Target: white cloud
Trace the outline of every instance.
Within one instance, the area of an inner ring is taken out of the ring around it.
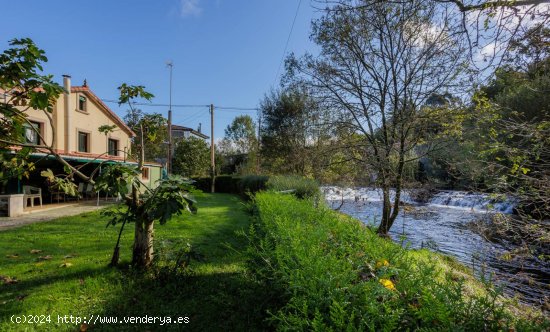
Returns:
[[[180,3],[180,13],[181,17],[198,16],[202,13],[202,9],[199,4],[200,0],[181,0]]]

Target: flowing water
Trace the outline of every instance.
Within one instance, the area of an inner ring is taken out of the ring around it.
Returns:
[[[452,256],[465,265],[471,268],[477,276],[490,277],[497,285],[502,286],[506,295],[515,296],[522,302],[537,306],[547,305],[550,298],[550,265],[534,257],[519,258],[509,254],[515,248],[511,245],[490,242],[468,228],[467,224],[472,221],[497,212],[504,213],[513,213],[514,201],[497,202],[485,194],[454,191],[441,191],[432,197],[428,204],[415,203],[405,191],[400,200],[408,204],[402,208],[390,232],[392,238],[400,243],[404,237],[404,244],[414,248],[426,248]],[[354,188],[323,187],[325,197],[330,206],[367,223],[376,224],[381,218],[382,196],[381,190],[369,188]]]

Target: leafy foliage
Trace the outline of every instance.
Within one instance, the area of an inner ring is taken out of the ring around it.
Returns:
[[[144,145],[145,155],[145,160],[157,160],[166,158],[166,151],[167,147],[165,143],[167,140],[167,121],[160,113],[145,113],[139,109],[129,109],[127,113],[124,117],[126,124],[138,135],[132,139],[131,146],[131,154],[134,158],[138,158],[139,153],[141,150],[141,146]],[[143,134],[144,142],[141,142],[141,132],[143,129]]]
[[[141,98],[149,101],[154,98],[153,94],[146,91],[144,86],[140,85],[130,85],[123,83],[118,87],[119,93],[119,105],[131,103],[135,98]]]
[[[248,115],[241,115],[234,118],[230,125],[227,126],[225,130],[225,138],[229,143],[234,150],[234,153],[239,154],[248,153],[257,147],[256,126],[252,118]]]
[[[256,124],[249,115],[241,115],[234,118],[231,124],[226,127],[224,139],[217,145],[217,148],[223,156],[224,165],[223,168],[224,172],[245,175],[258,173],[258,139],[256,135]]]
[[[116,217],[118,222],[126,220],[130,222],[138,220],[144,220],[150,223],[158,220],[161,224],[166,223],[174,215],[180,215],[183,211],[187,211],[191,213],[196,213],[195,201],[190,197],[193,190],[192,181],[176,175],[167,178],[159,180],[158,186],[153,190],[148,190],[135,202],[127,198],[127,210],[118,210],[110,211],[109,215],[114,218]],[[96,188],[98,189],[120,197],[124,197],[129,194],[132,188],[139,188],[141,184],[138,178],[140,172],[134,167],[118,164],[112,164],[106,166],[96,181]]]
[[[148,193],[144,195],[143,212],[149,220],[158,221],[163,225],[175,215],[180,215],[185,211],[195,214],[197,211],[196,202],[191,196],[191,192],[193,191],[192,182],[180,176],[172,175],[165,179],[160,180],[158,185],[152,193]]]
[[[313,167],[310,154],[313,140],[313,134],[317,132],[313,125],[317,105],[305,89],[298,86],[292,86],[280,91],[273,91],[264,97],[260,104],[261,118],[261,146],[262,166],[270,172],[282,174],[293,174],[306,175]]]
[[[48,169],[40,173],[42,177],[45,177],[49,185],[52,190],[61,191],[71,196],[76,197],[80,196],[77,185],[67,177],[63,177],[55,176],[52,170]]]
[[[28,148],[25,148],[19,151],[18,151],[16,155],[9,153],[0,153],[0,184],[5,185],[9,179],[15,178],[20,180],[24,178],[28,178],[30,174],[35,168],[35,163],[28,160],[28,156],[32,150]]]
[[[222,175],[216,177],[216,192],[223,193],[229,193],[239,195],[243,198],[248,199],[255,193],[266,189],[269,176],[263,175],[248,175],[242,176]],[[194,178],[195,183],[194,184],[197,189],[207,192],[210,191],[211,181],[211,177],[201,177],[199,178]]]
[[[146,192],[140,195],[138,191],[142,185],[139,179],[139,172],[136,168],[118,163],[107,165],[96,181],[96,188],[125,199],[126,209],[117,209],[107,210],[104,215],[110,218],[108,225],[122,224],[112,258],[111,265],[118,264],[120,246],[119,245],[122,232],[126,223],[135,223],[135,235],[133,264],[140,268],[149,267],[153,259],[153,226],[155,221],[164,224],[175,215],[180,215],[185,211],[196,213],[196,203],[191,196],[193,189],[191,181],[178,176],[170,176],[165,179],[161,179],[158,184],[153,190],[144,186]]]
[[[208,175],[210,171],[210,148],[204,139],[191,136],[191,137],[177,141],[174,155],[173,166],[174,173],[187,177],[204,176]]]
[[[117,128],[117,125],[101,125],[98,129],[99,132],[104,134],[107,135],[112,132]]]
[[[133,186],[139,187],[138,176],[141,172],[135,167],[122,164],[109,164],[102,168],[100,175],[96,178],[95,185],[95,190],[105,192],[114,197],[124,197],[129,194]]]
[[[549,166],[550,162],[550,97],[548,93],[550,86],[550,57],[547,42],[550,38],[550,30],[536,25],[532,30],[528,31],[524,40],[518,43],[518,58],[514,58],[514,65],[505,66],[497,71],[494,78],[487,86],[481,87],[473,99],[477,118],[474,129],[480,137],[476,151],[490,170],[486,177],[492,190],[513,196],[520,202],[517,211],[527,218],[547,219],[550,214],[550,197],[548,189],[550,182]]]
[[[26,161],[27,157],[37,147],[32,144],[27,143],[24,138],[24,126],[29,124],[27,112],[29,109],[40,110],[50,117],[55,103],[60,95],[64,90],[61,86],[53,82],[51,75],[42,75],[43,63],[48,61],[44,51],[38,48],[31,39],[27,38],[14,39],[9,42],[10,48],[0,54],[0,90],[5,94],[6,98],[2,98],[0,104],[0,149],[4,150],[13,145],[23,145],[23,149],[9,157],[1,156],[2,171],[0,177],[0,181],[4,182],[9,177],[21,178],[21,176],[28,176],[28,172],[34,167],[32,163]],[[40,134],[34,127],[30,126],[36,133],[40,139],[39,146],[47,146],[51,142],[45,142]]]

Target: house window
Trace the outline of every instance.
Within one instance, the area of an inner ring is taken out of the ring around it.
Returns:
[[[82,96],[79,96],[78,109],[80,111],[87,112],[86,106],[86,97]]]
[[[78,151],[81,152],[89,152],[89,134],[84,132],[78,132]]]
[[[149,168],[147,167],[143,167],[142,170],[142,179],[147,180],[149,179]]]
[[[24,139],[26,143],[32,143],[30,144],[40,145],[40,137],[38,133],[42,134],[41,131],[41,123],[32,121],[30,121],[30,124],[28,123],[23,124],[24,130]]]
[[[119,141],[115,139],[108,139],[108,154],[112,156],[118,156],[118,154],[119,146],[118,148]]]

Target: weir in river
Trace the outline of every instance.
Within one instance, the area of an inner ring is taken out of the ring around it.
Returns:
[[[408,205],[400,209],[399,215],[390,231],[390,235],[394,240],[412,248],[427,248],[454,257],[466,266],[470,267],[476,276],[489,278],[509,296],[516,297],[521,302],[542,307],[550,301],[550,264],[531,255],[521,256],[510,255],[510,251],[519,249],[510,244],[489,242],[480,235],[474,232],[468,227],[468,223],[494,213],[512,213],[515,205],[513,200],[498,201],[486,194],[457,191],[439,191],[425,205],[414,202],[406,191],[401,194],[401,201]],[[382,194],[381,189],[369,188],[354,188],[322,187],[329,206],[369,224],[375,225],[381,220]]]

